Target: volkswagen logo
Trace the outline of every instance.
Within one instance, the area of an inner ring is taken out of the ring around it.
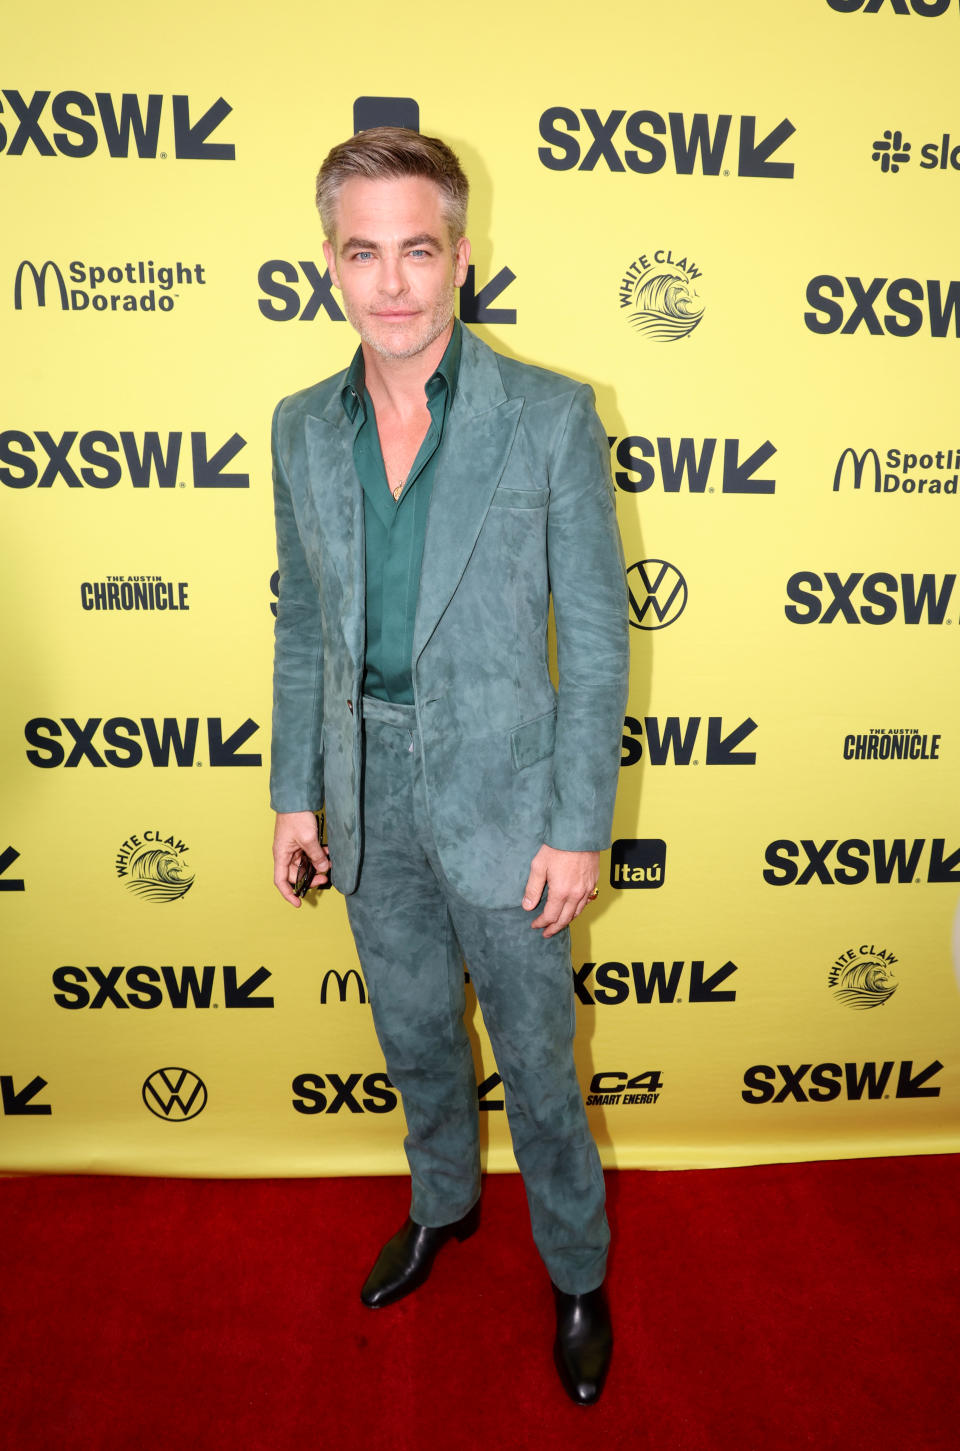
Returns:
[[[668,562],[657,559],[646,559],[633,564],[627,572],[630,625],[636,628],[655,631],[671,624],[682,614],[687,602],[687,586],[684,578],[677,568]]]
[[[198,1115],[207,1103],[207,1090],[202,1080],[190,1070],[179,1067],[165,1067],[152,1072],[143,1084],[142,1095],[146,1107],[158,1117],[167,1121],[185,1121]]]

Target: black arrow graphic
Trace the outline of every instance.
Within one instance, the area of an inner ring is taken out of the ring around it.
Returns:
[[[502,1079],[499,1073],[494,1073],[481,1082],[478,1086],[478,1109],[482,1111],[503,1111],[505,1106],[503,1100],[490,1100],[485,1097],[502,1083]]]
[[[239,753],[239,749],[259,728],[258,724],[250,718],[240,725],[231,735],[224,739],[221,718],[209,718],[207,723],[210,766],[220,767],[229,766],[252,767],[262,765],[262,756],[258,753]]]
[[[748,751],[736,752],[735,747],[757,728],[756,722],[748,718],[732,730],[725,738],[722,734],[722,717],[710,717],[708,723],[708,737],[706,753],[706,761],[708,765],[751,765],[756,763],[756,752]]]
[[[225,1007],[231,1008],[271,1008],[275,1005],[273,996],[254,997],[254,991],[272,975],[263,965],[242,982],[238,982],[237,970],[236,966],[224,964],[223,969]]]
[[[198,488],[248,488],[250,481],[248,473],[225,473],[224,469],[245,445],[246,440],[236,432],[213,455],[208,457],[206,433],[195,432],[191,435],[192,443],[194,486]]]
[[[936,1097],[940,1095],[940,1087],[922,1087],[928,1080],[941,1071],[944,1066],[938,1059],[915,1074],[912,1073],[913,1060],[904,1060],[900,1066],[896,1094],[896,1098]]]
[[[787,117],[766,136],[756,142],[756,116],[741,116],[738,175],[745,177],[793,179],[794,173],[794,163],[772,162],[768,159],[797,130]]]
[[[719,990],[719,984],[739,969],[736,964],[729,960],[708,977],[704,976],[704,962],[695,960],[691,964],[689,995],[689,1002],[718,1002],[733,1001],[737,998],[735,990]]]
[[[3,875],[11,865],[19,858],[20,854],[14,847],[8,846],[0,855],[0,891],[25,891],[25,884],[23,879],[7,878]]]
[[[462,321],[472,323],[517,323],[516,309],[492,308],[488,305],[515,280],[515,274],[507,267],[502,268],[478,293],[475,289],[475,267],[470,265],[467,271],[467,276],[460,290],[460,316]]]
[[[776,485],[775,478],[752,478],[753,474],[769,460],[777,450],[768,439],[741,464],[739,457],[739,439],[726,439],[724,449],[723,492],[735,494],[774,494]]]
[[[941,838],[931,839],[930,861],[928,871],[928,882],[949,883],[955,883],[960,882],[960,848],[945,856],[945,839]]]
[[[172,96],[176,157],[180,159],[235,160],[235,148],[233,144],[209,142],[206,138],[215,130],[232,110],[231,106],[220,96],[192,126],[190,119],[190,97],[183,95]]]
[[[2,1099],[3,1111],[7,1116],[42,1115],[51,1115],[52,1105],[32,1104],[28,1102],[47,1085],[47,1080],[37,1074],[19,1093],[14,1090],[13,1079],[11,1075],[0,1075],[0,1095]]]

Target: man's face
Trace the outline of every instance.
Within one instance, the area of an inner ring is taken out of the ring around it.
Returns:
[[[465,279],[471,247],[465,238],[452,248],[439,188],[427,178],[410,177],[378,180],[352,179],[343,184],[337,207],[336,251],[328,240],[322,244],[332,280],[341,291],[346,316],[366,344],[387,359],[411,358],[421,353],[443,333],[453,317],[455,292]]]

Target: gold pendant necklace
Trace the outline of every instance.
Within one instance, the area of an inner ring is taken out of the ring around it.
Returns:
[[[406,481],[402,478],[397,485],[390,490],[395,501],[398,501]]]

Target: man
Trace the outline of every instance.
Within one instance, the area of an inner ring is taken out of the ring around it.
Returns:
[[[626,694],[627,654],[626,593],[605,436],[585,385],[498,356],[454,320],[454,302],[471,254],[465,231],[467,183],[455,155],[441,142],[400,128],[376,128],[333,148],[320,170],[317,191],[328,271],[361,342],[349,369],[281,402],[274,417],[273,443],[280,584],[276,631],[272,776],[276,886],[291,905],[300,905],[293,885],[333,883],[344,893],[380,1044],[405,1110],[412,1193],[410,1217],[382,1250],[360,1294],[371,1309],[390,1304],[422,1285],[441,1246],[476,1229],[480,1180],[476,1084],[464,1017],[463,961],[468,965],[502,1077],[514,1149],[525,1182],[534,1236],[553,1282],[557,1315],[555,1361],[571,1398],[589,1404],[601,1393],[613,1342],[603,1285],[608,1239],[600,1158],[590,1135],[572,1058],[574,1016],[568,924],[596,893],[599,851],[608,847]],[[553,593],[560,687],[555,691],[546,662],[549,594]],[[330,853],[319,843],[314,812],[325,804]]]

